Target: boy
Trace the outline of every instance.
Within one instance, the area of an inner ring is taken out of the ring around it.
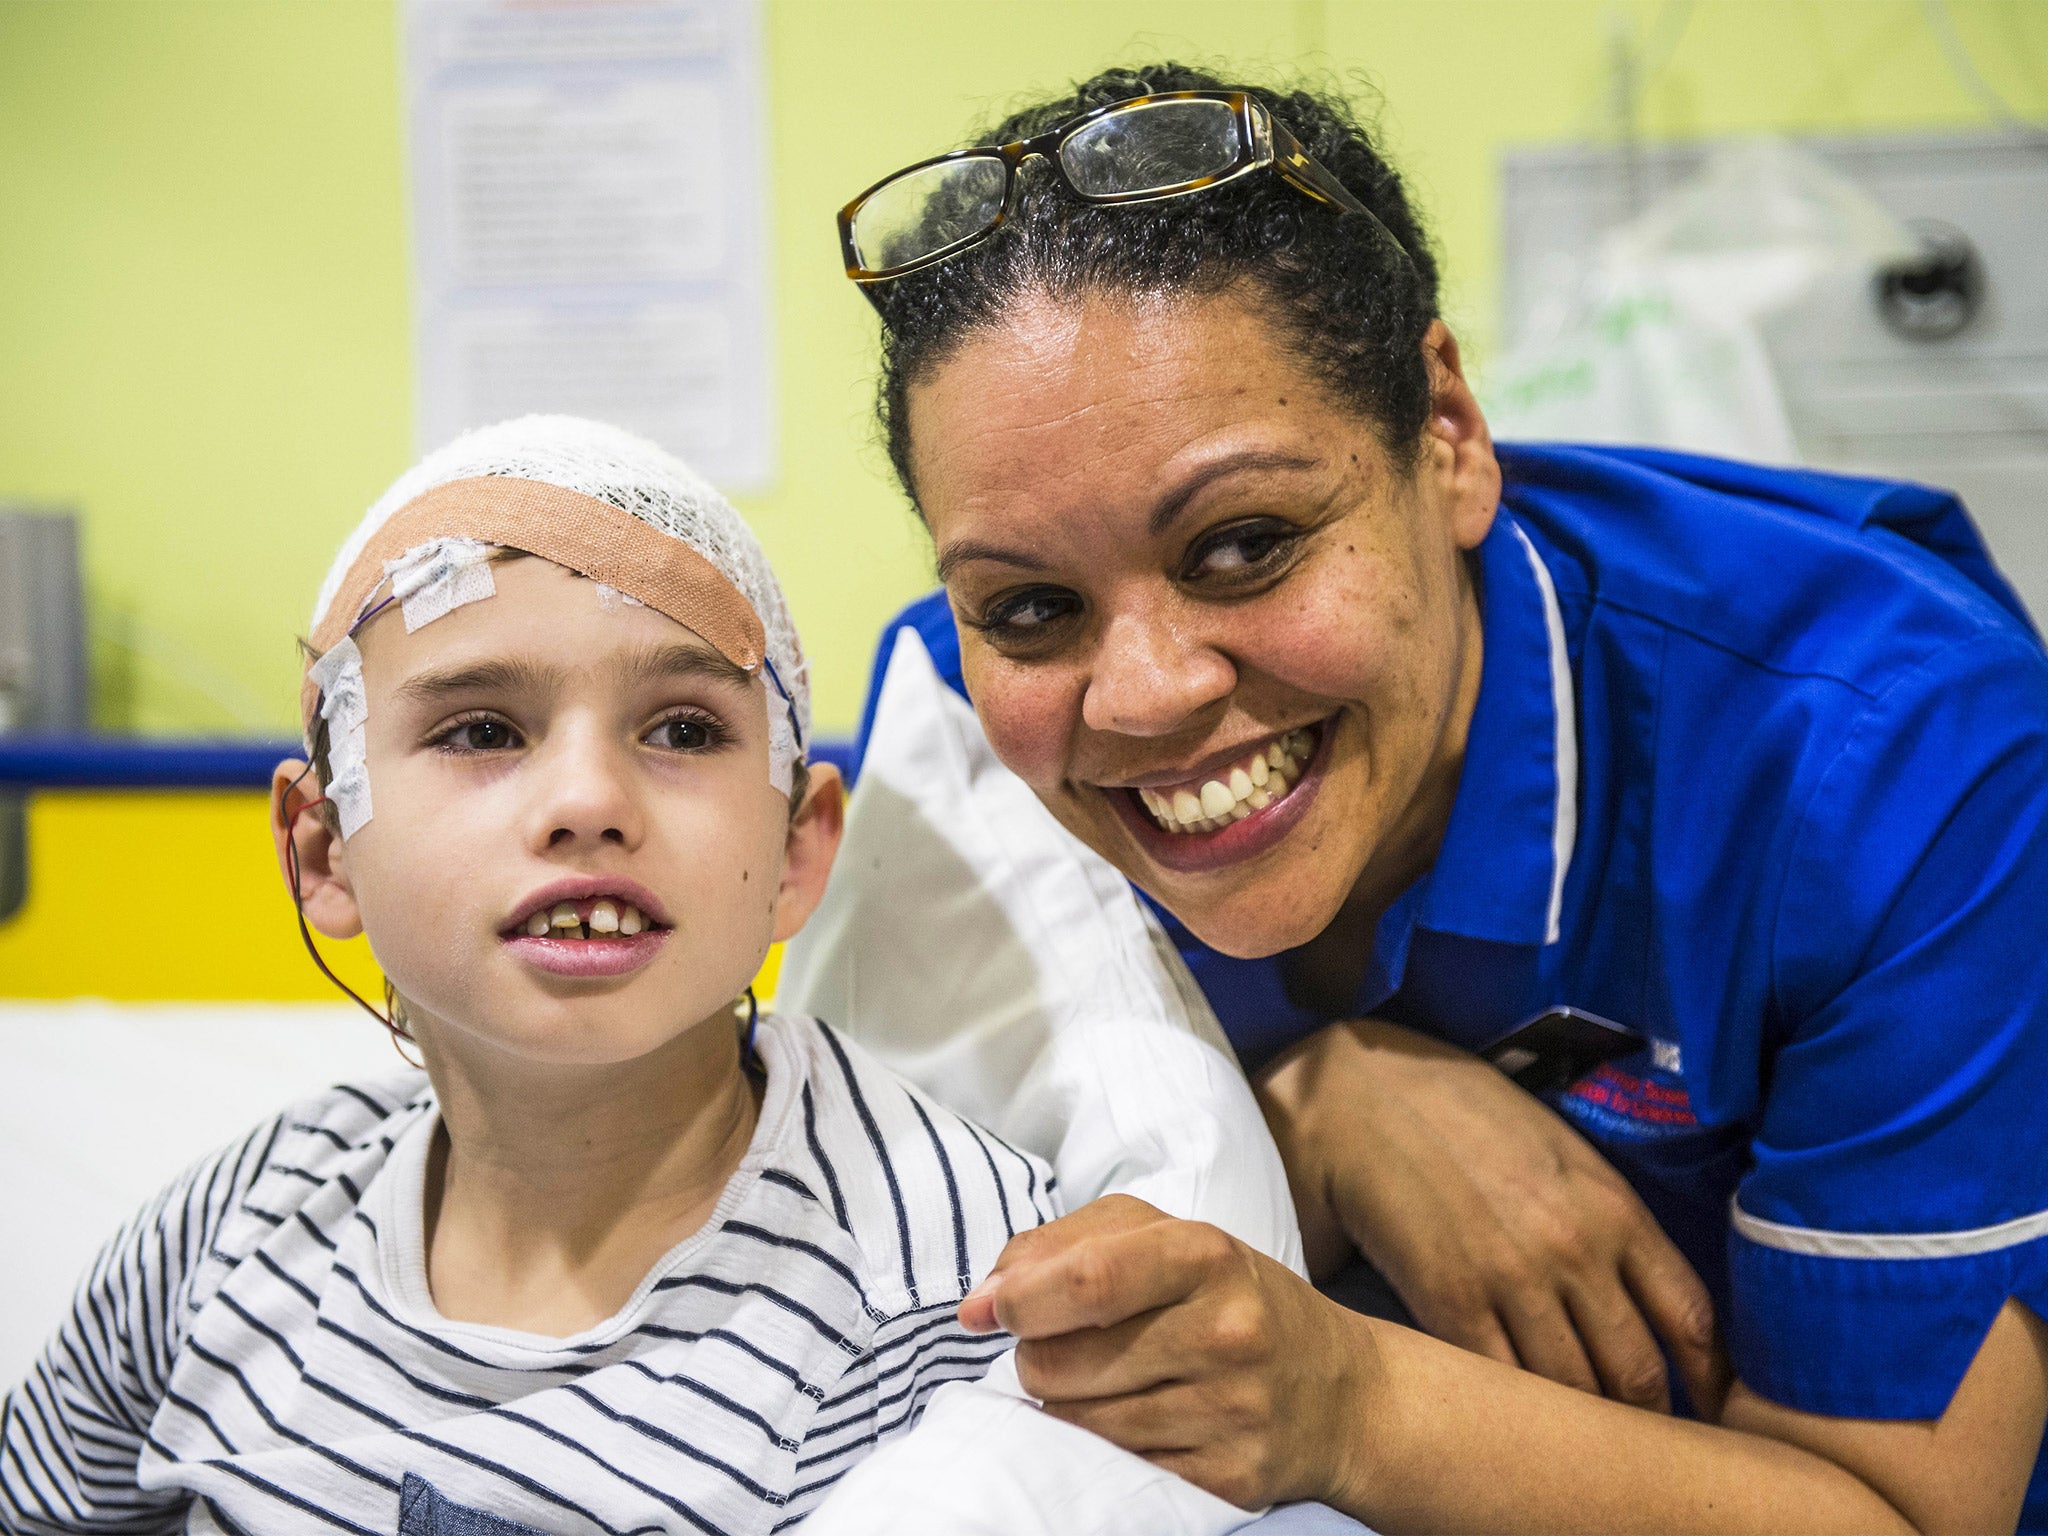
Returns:
[[[310,764],[281,764],[271,795],[280,862],[308,924],[334,939],[367,930],[389,981],[390,1028],[417,1047],[425,1069],[312,1096],[182,1177],[111,1242],[33,1374],[0,1405],[0,1529],[250,1532],[768,1531],[797,1523],[875,1443],[910,1424],[941,1383],[979,1377],[1008,1341],[963,1328],[953,1310],[1013,1234],[1056,1215],[1046,1168],[923,1098],[820,1023],[734,1010],[771,943],[794,933],[821,897],[841,828],[837,774],[802,764],[809,714],[803,662],[772,572],[737,513],[674,459],[621,432],[563,418],[527,418],[462,438],[400,478],[341,551],[316,607],[305,705]]]

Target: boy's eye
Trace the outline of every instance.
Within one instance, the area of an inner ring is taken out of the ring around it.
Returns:
[[[723,728],[715,722],[698,716],[685,715],[668,718],[657,723],[642,739],[646,744],[672,751],[699,752],[717,745],[724,739]]]
[[[462,753],[494,753],[509,750],[521,744],[518,734],[505,720],[481,717],[456,722],[433,741],[433,745],[447,751]]]
[[[512,744],[514,737],[509,727],[502,722],[494,721],[477,721],[461,727],[461,735],[464,745],[473,750],[487,751],[501,749]]]

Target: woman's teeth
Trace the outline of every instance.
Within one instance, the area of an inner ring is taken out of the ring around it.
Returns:
[[[1315,727],[1293,730],[1231,766],[1223,775],[1205,780],[1197,790],[1182,788],[1166,793],[1141,788],[1136,792],[1158,826],[1173,834],[1217,831],[1284,798],[1301,776],[1314,751],[1317,739]]]
[[[653,926],[637,908],[629,904],[601,899],[591,905],[587,915],[581,912],[577,903],[562,901],[549,910],[537,911],[526,920],[524,931],[528,936],[567,939],[620,936],[631,937]]]

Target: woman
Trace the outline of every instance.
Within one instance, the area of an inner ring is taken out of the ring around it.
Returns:
[[[1397,179],[1342,107],[1169,67],[1107,74],[1001,124],[989,149],[899,172],[842,215],[849,267],[883,317],[883,416],[893,461],[934,538],[945,594],[905,616],[947,654],[994,750],[1065,826],[1154,901],[1260,1085],[1319,1276],[1362,1250],[1427,1332],[1352,1313],[1218,1231],[1110,1198],[1018,1240],[967,1311],[1019,1335],[1022,1381],[1052,1410],[1239,1502],[1322,1498],[1383,1529],[2048,1529],[2048,1483],[2037,1472],[2048,1380],[2048,1154],[2033,1127],[2048,1062],[2048,658],[1954,500],[1922,490],[1649,453],[1494,447],[1436,307],[1435,265]],[[1470,1052],[1559,1005],[1622,1022],[1644,1047],[1540,1101]]]

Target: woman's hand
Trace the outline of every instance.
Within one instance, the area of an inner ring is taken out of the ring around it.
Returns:
[[[1258,1094],[1290,1175],[1311,1272],[1324,1279],[1348,1258],[1352,1244],[1382,1272],[1423,1328],[1441,1339],[1586,1391],[1667,1413],[1672,1401],[1658,1339],[1668,1348],[1701,1415],[1717,1416],[1728,1382],[1706,1287],[1619,1174],[1552,1110],[1479,1058],[1388,1023],[1360,1021],[1325,1027],[1263,1074]]]
[[[1130,1196],[1110,1195],[1010,1241],[992,1274],[960,1305],[962,1323],[980,1332],[1002,1327],[1017,1336],[1019,1381],[1051,1414],[1105,1437],[1242,1508],[1300,1498],[1346,1503],[1360,1475],[1352,1464],[1364,1442],[1359,1412],[1378,1358],[1366,1321],[1333,1304],[1285,1267],[1207,1224],[1177,1220]]]

